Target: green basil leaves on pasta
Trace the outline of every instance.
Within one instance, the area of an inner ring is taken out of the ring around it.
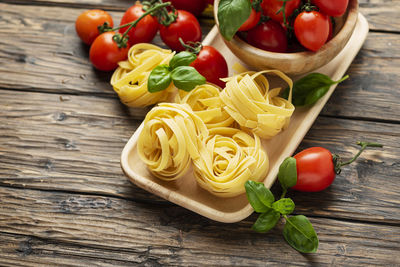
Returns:
[[[188,91],[192,90],[198,85],[204,84],[206,82],[206,78],[200,74],[197,70],[189,65],[196,59],[196,55],[187,51],[183,51],[175,55],[170,61],[169,65],[161,65],[154,68],[151,72],[148,78],[148,91],[151,93],[157,92],[167,89],[172,81],[176,87],[183,90]]]

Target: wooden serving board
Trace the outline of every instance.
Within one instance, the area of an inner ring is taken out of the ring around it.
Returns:
[[[121,165],[124,172],[131,181],[138,186],[156,195],[211,219],[222,222],[230,223],[242,220],[250,215],[254,211],[248,202],[245,194],[231,198],[223,198],[217,197],[199,187],[196,182],[191,169],[182,178],[172,182],[165,182],[153,176],[148,170],[146,166],[140,159],[137,153],[137,139],[143,127],[143,123],[129,140],[122,152],[121,159]],[[263,145],[269,157],[270,163],[270,169],[264,181],[265,186],[270,188],[276,179],[280,163],[287,157],[292,155],[310,128],[337,85],[333,85],[324,97],[310,108],[297,108],[292,117],[288,128],[270,140],[264,140]],[[368,33],[368,23],[364,16],[359,13],[357,24],[353,34],[345,48],[329,63],[314,71],[326,74],[336,81],[342,78],[364,42]],[[230,51],[226,46],[218,33],[218,29],[214,27],[203,41],[204,45],[212,45],[223,54],[230,68],[230,75],[234,74],[232,68],[235,63],[241,63]],[[300,77],[291,77],[295,80]]]

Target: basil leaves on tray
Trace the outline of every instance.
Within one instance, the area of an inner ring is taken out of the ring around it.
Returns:
[[[292,94],[292,103],[296,106],[308,106],[313,104],[327,93],[329,89],[332,85],[337,84],[345,80],[350,76],[347,75],[337,81],[333,81],[326,75],[319,73],[311,73],[300,79],[294,82]],[[289,92],[289,88],[286,88],[281,95],[288,100]]]

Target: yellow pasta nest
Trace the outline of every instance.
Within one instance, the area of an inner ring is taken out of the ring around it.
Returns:
[[[194,166],[194,175],[199,185],[213,194],[222,197],[231,197],[236,196],[245,192],[244,184],[248,180],[262,181],[265,178],[269,168],[269,161],[266,153],[262,148],[261,141],[257,135],[251,136],[241,130],[229,127],[211,128],[209,137],[206,139],[204,144],[200,148],[200,157],[193,160]]]
[[[222,127],[231,126],[234,122],[233,118],[223,109],[224,105],[220,98],[220,88],[210,84],[206,84],[195,87],[196,88],[189,92],[186,92],[180,89],[179,92],[176,96],[175,102],[180,103],[186,103],[191,107],[195,114],[199,116],[203,120],[207,127],[209,129],[217,127]]]
[[[140,157],[145,163],[153,174],[162,180],[171,181],[179,178],[186,173],[190,165],[191,159],[196,159],[200,156],[199,151],[200,144],[208,135],[208,131],[202,120],[196,115],[193,112],[188,105],[182,104],[162,103],[150,110],[145,119],[143,129],[138,139],[137,149]]]
[[[111,79],[111,84],[116,92],[117,92],[122,103],[131,107],[142,107],[165,101],[170,97],[170,93],[175,89],[172,83],[166,90],[154,93],[149,93],[147,87],[147,83],[150,73],[156,66],[169,63],[174,54],[171,50],[167,50],[151,44],[141,43],[131,47],[128,53],[128,60],[119,62],[119,66],[115,71]]]
[[[287,127],[291,116],[294,111],[294,106],[291,102],[292,90],[293,84],[291,79],[282,72],[275,70],[257,72],[247,72],[228,78],[224,79],[227,83],[225,89],[221,92],[220,97],[226,106],[224,108],[235,121],[242,127],[250,129],[257,135],[262,138],[270,138],[276,135],[283,129]],[[283,79],[288,84],[290,88],[289,100],[283,99],[279,95],[281,88],[277,88],[271,89],[267,78],[262,74],[271,73],[276,75]]]

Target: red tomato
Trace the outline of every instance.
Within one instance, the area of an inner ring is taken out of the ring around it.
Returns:
[[[283,22],[283,13],[281,12],[277,13],[282,6],[284,1],[280,0],[263,0],[261,4],[262,9],[264,14],[274,20],[279,22]],[[287,19],[293,12],[296,9],[300,6],[301,0],[288,0],[286,3],[285,10],[285,15]]]
[[[286,33],[282,26],[278,22],[271,20],[269,20],[260,24],[254,28],[249,31],[246,38],[248,43],[258,48],[269,51],[274,52],[285,52],[287,48],[287,40]]]
[[[323,45],[327,41],[329,33],[329,17],[319,12],[315,11],[308,12],[304,11],[299,14],[296,18],[294,24],[294,29],[295,35],[298,40],[303,46],[312,51],[316,51],[320,49]]]
[[[326,188],[331,185],[335,177],[334,165],[332,155],[330,151],[324,148],[320,147],[311,147],[300,152],[293,157],[296,159],[297,171],[297,184],[292,188],[299,191],[311,192],[315,192],[320,191]]]
[[[260,12],[256,12],[252,7],[251,12],[249,18],[244,22],[238,30],[239,31],[247,31],[253,28],[257,25],[260,20],[261,16],[261,10]]]
[[[177,10],[178,14],[177,20],[168,26],[160,25],[160,36],[164,43],[173,50],[178,51],[186,50],[180,43],[179,38],[183,39],[184,43],[193,42],[197,42],[201,41],[202,34],[199,22],[198,21],[195,16],[188,12],[183,10]]]
[[[207,5],[207,2],[204,0],[164,0],[164,2],[171,2],[172,4],[176,9],[188,11],[189,12],[196,16],[198,16],[203,12]]]
[[[318,7],[321,12],[329,16],[337,17],[338,16],[342,16],[345,12],[347,8],[348,4],[348,0],[313,0],[313,3]]]
[[[228,68],[227,63],[225,59],[214,47],[210,46],[203,46],[195,61],[194,61],[189,65],[194,67],[199,73],[205,77],[207,81],[215,84],[223,88],[225,87],[225,82],[221,81],[220,78],[224,78],[228,76]]]
[[[214,4],[214,0],[206,0],[206,3],[210,5],[213,5]]]
[[[125,60],[127,56],[129,50],[129,46],[122,48],[118,48],[117,43],[113,39],[115,32],[105,32],[96,38],[91,47],[89,54],[90,60],[94,66],[96,68],[102,71],[110,71],[116,69],[118,66],[118,62]]]
[[[128,34],[129,38],[129,44],[132,45],[139,43],[144,43],[151,42],[155,36],[158,30],[159,26],[158,20],[150,15],[146,15],[145,17],[140,20],[136,26],[130,30]],[[138,1],[137,3],[129,8],[124,14],[119,25],[123,25],[137,20],[140,16],[144,14],[143,7]],[[118,31],[122,34],[130,27],[124,27]]]
[[[95,9],[86,11],[79,15],[75,23],[76,32],[82,41],[90,46],[96,38],[100,35],[99,31],[97,27],[102,25],[106,22],[108,22],[110,27],[113,27],[113,21],[111,16],[107,12],[102,10]]]

